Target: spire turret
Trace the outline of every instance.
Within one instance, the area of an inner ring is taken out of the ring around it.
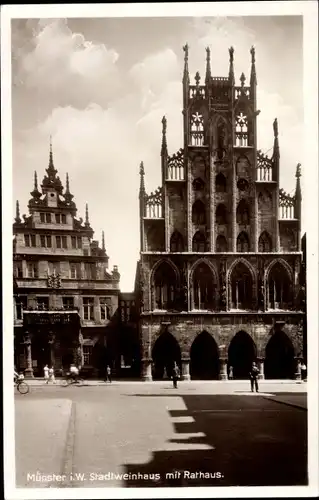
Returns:
[[[167,149],[167,142],[166,135],[167,125],[167,121],[165,116],[163,116],[162,121],[162,141],[161,154],[162,156],[166,156],[168,154]]]
[[[63,189],[60,178],[56,175],[57,171],[54,166],[53,156],[52,145],[52,139],[50,135],[50,143],[49,160],[49,164],[47,169],[46,170],[47,174],[44,178],[42,182],[42,188],[53,188],[60,194],[62,194]]]
[[[208,85],[211,78],[211,71],[210,54],[210,49],[208,46],[206,49],[206,69],[205,84]]]
[[[140,190],[139,192],[140,198],[145,196],[145,183],[144,178],[145,174],[143,161],[141,161],[140,166],[139,175],[140,173]]]
[[[73,203],[72,200],[75,197],[70,193],[69,182],[69,176],[67,172],[66,174],[66,188],[64,196],[66,202],[69,203]]]
[[[103,230],[102,232],[102,249],[104,253],[105,251],[105,235]]]
[[[88,227],[90,226],[89,217],[88,205],[86,202],[85,215],[85,226]]]
[[[37,173],[35,170],[34,175],[34,188],[32,192],[30,193],[33,198],[38,199],[41,197],[41,194],[38,189],[38,184]]]
[[[302,196],[301,195],[301,185],[300,181],[301,173],[301,165],[302,164],[298,163],[296,169],[296,175],[295,173],[296,181],[296,189],[295,193],[296,201],[299,200],[301,201]]]
[[[252,46],[250,51],[251,55],[251,69],[250,82],[250,86],[252,86],[257,85],[257,81],[255,63],[255,48]]]
[[[20,213],[19,202],[17,199],[16,204],[16,213],[15,222],[17,223],[21,223]]]
[[[232,47],[230,47],[229,52],[230,59],[229,60],[229,73],[228,78],[229,76],[229,81],[232,86],[235,85],[234,68],[233,62],[234,60],[234,55],[233,57],[234,52],[234,48]]]
[[[184,52],[184,68],[183,79],[183,83],[189,85],[190,81],[189,77],[188,60],[188,53],[189,47],[187,42],[183,48]]]
[[[280,158],[280,154],[278,136],[278,124],[277,119],[276,117],[273,123],[274,137],[273,159],[275,157],[279,159]]]

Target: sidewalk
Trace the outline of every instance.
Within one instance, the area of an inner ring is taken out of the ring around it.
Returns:
[[[101,379],[84,379],[85,385],[94,386],[117,385],[152,385],[156,386],[167,383],[171,383],[171,380],[167,379],[158,381],[144,381],[137,379],[123,379],[113,380],[111,384]],[[250,381],[246,380],[195,380],[187,381],[183,380],[178,382],[178,384],[184,386],[188,385],[193,386],[200,386],[204,385],[217,386],[227,386],[231,387],[232,385],[236,386],[246,384]],[[307,382],[305,382],[294,380],[271,380],[267,379],[258,381],[261,386],[274,384],[279,385],[302,386],[304,391],[307,392]],[[43,378],[35,378],[31,379],[24,379],[30,386],[40,386],[55,387],[61,384],[62,378],[56,378],[56,384],[51,383],[46,384]]]

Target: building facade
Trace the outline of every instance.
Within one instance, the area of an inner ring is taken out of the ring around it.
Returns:
[[[17,201],[15,221],[13,225],[14,299],[14,341],[15,365],[18,370],[23,370],[27,376],[42,376],[44,364],[54,365],[56,375],[62,374],[73,362],[83,366],[84,373],[96,375],[105,373],[106,364],[114,365],[117,357],[117,343],[119,287],[120,275],[116,266],[109,272],[103,232],[101,248],[97,240],[93,240],[94,232],[89,221],[88,208],[86,204],[85,220],[76,217],[77,209],[70,191],[68,174],[66,174],[66,186],[65,191],[54,167],[52,149],[50,145],[49,165],[46,171],[39,192],[36,172],[34,180],[34,186],[28,206],[29,215],[20,217],[19,203]]]
[[[296,170],[296,189],[293,197],[279,187],[280,169],[280,155],[277,118],[273,122],[274,144],[271,158],[257,149],[257,83],[254,48],[251,49],[251,70],[249,82],[241,74],[239,86],[235,85],[233,48],[229,49],[229,74],[225,77],[213,77],[211,73],[210,50],[207,50],[205,79],[203,83],[197,71],[194,84],[190,83],[188,64],[188,45],[184,46],[183,102],[184,147],[172,155],[168,154],[165,116],[162,121],[161,186],[148,196],[145,190],[143,162],[140,168],[140,258],[137,277],[136,295],[140,311],[140,331],[143,380],[166,377],[176,361],[180,367],[183,379],[227,379],[231,366],[234,379],[247,378],[253,360],[259,363],[261,378],[300,378],[300,361],[303,356],[303,327],[305,315],[300,289],[302,253],[301,248],[301,207],[300,164]]]

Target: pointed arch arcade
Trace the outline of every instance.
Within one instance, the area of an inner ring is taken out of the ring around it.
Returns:
[[[252,338],[247,332],[243,331],[238,331],[231,341],[228,350],[228,368],[233,367],[233,375],[235,379],[246,379],[249,377],[249,373],[251,369],[252,363],[256,357],[256,346]]]
[[[266,353],[264,365],[265,379],[294,379],[295,363],[295,358],[294,360],[295,353],[293,345],[286,333],[281,330],[274,333],[268,342],[266,348]]]
[[[253,308],[254,296],[254,286],[255,276],[253,271],[247,261],[240,259],[233,265],[228,274],[229,300],[231,309],[244,310],[249,310]]]
[[[177,340],[170,332],[166,330],[158,337],[154,345],[152,350],[153,370],[153,379],[162,379],[165,377],[171,378],[172,369],[175,363],[180,367],[181,363],[181,352],[180,347]]]
[[[204,330],[196,337],[192,344],[190,351],[190,371],[191,379],[207,380],[212,379],[218,379],[219,375],[219,353],[217,345],[213,337],[208,332]]]
[[[208,244],[207,239],[205,235],[202,231],[197,231],[194,236],[192,242],[192,251],[195,252],[206,252],[208,249]]]

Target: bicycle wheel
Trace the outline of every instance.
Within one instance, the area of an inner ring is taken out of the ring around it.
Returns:
[[[68,379],[63,379],[61,382],[61,386],[64,387],[65,387],[69,386],[70,382],[70,380]]]
[[[20,394],[27,394],[29,391],[29,387],[27,383],[22,381],[23,382],[21,382],[17,384],[17,388]]]

